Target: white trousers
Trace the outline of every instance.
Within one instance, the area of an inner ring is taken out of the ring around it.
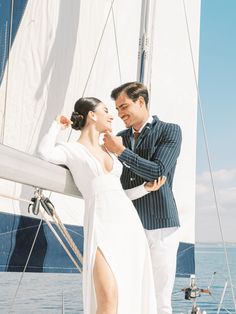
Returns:
[[[177,227],[170,228],[166,228],[151,230],[145,230],[148,241],[149,244],[152,262],[155,285],[155,289],[157,304],[157,314],[172,314],[171,298],[172,292],[174,286],[176,269],[177,252],[179,244],[179,231]]]

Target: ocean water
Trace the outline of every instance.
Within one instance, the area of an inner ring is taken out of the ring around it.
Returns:
[[[21,314],[32,313],[38,314],[45,313],[55,314],[63,313],[72,314],[83,313],[81,275],[77,274],[58,274],[36,273],[25,273],[22,277],[22,273],[0,273],[0,314],[17,313]],[[196,283],[199,288],[206,289],[211,282],[211,296],[203,293],[197,300],[198,306],[209,314],[216,314],[223,290],[224,286],[228,279],[226,261],[223,248],[219,245],[196,245]],[[181,289],[189,286],[189,279],[183,278],[176,278],[175,286],[172,299],[173,303],[173,313],[176,314],[191,312],[192,301],[184,300],[184,294]],[[234,292],[236,295],[236,245],[229,245],[227,249],[232,279],[234,287]],[[228,282],[222,308],[219,313],[236,313],[234,309],[231,287]]]
[[[203,312],[204,309],[209,314],[215,314],[217,313],[224,287],[227,283],[227,286],[223,300],[223,304],[219,313],[236,313],[233,300],[231,287],[227,269],[226,259],[222,245],[197,244],[195,248],[196,277],[196,281],[198,288],[205,289],[210,285],[211,295],[205,294],[201,294],[201,296],[197,298],[197,304]],[[188,287],[190,280],[185,278],[176,278],[175,286],[172,299],[173,309],[175,314],[184,313],[188,313],[192,306],[192,300],[184,300],[184,294],[181,290],[181,288]],[[227,245],[227,252],[230,269],[230,276],[232,280],[234,294],[236,295],[236,244],[232,245]]]

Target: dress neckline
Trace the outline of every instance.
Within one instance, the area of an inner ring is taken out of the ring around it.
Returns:
[[[104,147],[105,150],[112,160],[112,167],[110,171],[106,171],[99,160],[97,159],[99,158],[95,157],[85,145],[77,141],[75,143],[80,145],[94,160],[98,163],[101,169],[104,174],[111,174],[114,168],[114,159],[111,153],[107,150],[105,146]]]

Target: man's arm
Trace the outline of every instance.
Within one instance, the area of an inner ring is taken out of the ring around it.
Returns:
[[[158,179],[151,182],[145,182],[142,184],[133,188],[124,190],[127,196],[132,200],[134,200],[142,197],[151,192],[159,190],[160,187],[165,184],[166,180],[166,177],[159,177]]]
[[[166,129],[162,135],[163,137],[161,142],[153,153],[152,157],[152,161],[146,159],[141,157],[126,147],[118,157],[121,162],[133,172],[147,181],[152,181],[161,176],[166,175],[169,171],[175,164],[179,155],[180,151],[181,143],[182,139],[181,130],[178,125],[168,124],[170,125],[166,125]]]

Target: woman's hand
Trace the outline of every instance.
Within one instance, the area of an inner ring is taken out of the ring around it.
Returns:
[[[149,192],[156,191],[163,185],[164,185],[166,181],[166,177],[164,176],[160,177],[158,179],[151,182],[146,182],[144,185],[145,189]]]
[[[60,116],[57,116],[56,120],[58,124],[60,124],[63,129],[67,128],[68,127],[72,124],[72,121],[66,117],[62,115],[58,115]]]

